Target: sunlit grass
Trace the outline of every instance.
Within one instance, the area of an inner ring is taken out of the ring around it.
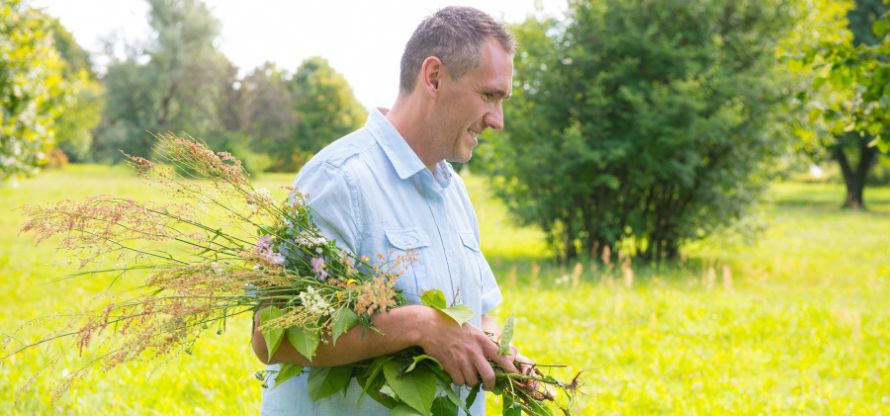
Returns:
[[[578,414],[643,413],[707,414],[718,413],[751,414],[764,413],[875,414],[890,408],[890,314],[885,301],[890,298],[890,189],[868,190],[866,195],[871,211],[863,214],[838,210],[842,189],[837,185],[788,183],[775,186],[764,210],[765,231],[752,246],[726,237],[687,247],[686,262],[657,270],[635,267],[631,283],[618,267],[610,272],[583,263],[577,275],[574,264],[563,266],[548,264],[540,230],[519,227],[509,221],[505,209],[490,197],[483,178],[468,175],[466,181],[479,217],[483,245],[501,282],[506,302],[495,311],[498,318],[517,315],[516,343],[525,354],[542,362],[570,363],[574,369],[558,371],[563,377],[582,369],[584,395],[578,400]],[[252,373],[262,368],[250,352],[247,319],[235,319],[222,335],[209,335],[200,341],[192,356],[177,356],[164,363],[132,363],[110,371],[91,373],[55,404],[49,401],[58,373],[73,371],[89,357],[80,357],[73,342],[54,343],[49,349],[29,351],[0,364],[0,413],[143,414],[222,414],[257,413],[261,386]],[[0,332],[9,333],[33,317],[80,312],[106,290],[113,276],[86,276],[57,282],[58,278],[76,269],[76,264],[56,253],[51,243],[34,247],[31,236],[16,233],[23,220],[20,205],[105,194],[160,200],[167,197],[148,188],[126,168],[71,166],[64,171],[51,171],[21,183],[18,188],[0,188]],[[280,187],[291,183],[292,175],[261,176],[256,182],[282,196]],[[52,321],[26,327],[19,334],[24,340],[41,334]],[[138,284],[138,274],[124,279],[119,290]],[[61,362],[30,379],[53,358]],[[498,414],[498,402],[489,402],[490,414]]]

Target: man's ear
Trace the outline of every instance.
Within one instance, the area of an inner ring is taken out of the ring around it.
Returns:
[[[429,94],[434,95],[438,95],[440,85],[442,79],[445,75],[445,68],[443,63],[438,57],[430,56],[425,59],[422,64],[419,79],[420,87]]]

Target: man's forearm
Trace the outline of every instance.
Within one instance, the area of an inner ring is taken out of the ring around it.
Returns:
[[[366,359],[389,354],[420,344],[426,323],[435,318],[435,310],[419,305],[408,305],[374,315],[372,321],[381,334],[358,325],[338,338],[335,346],[328,340],[319,344],[315,356],[311,361],[297,352],[289,342],[284,341],[269,361],[267,358],[267,350],[265,342],[259,329],[255,330],[252,339],[254,352],[265,363],[292,363],[317,367],[327,367],[348,364]]]

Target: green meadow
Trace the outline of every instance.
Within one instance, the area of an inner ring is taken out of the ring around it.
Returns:
[[[631,264],[605,266],[587,262],[558,265],[550,260],[540,230],[513,225],[502,205],[489,196],[484,178],[465,175],[479,217],[483,247],[499,279],[506,300],[494,313],[502,321],[516,315],[515,343],[524,354],[540,362],[568,364],[569,368],[553,370],[565,379],[581,371],[582,388],[575,407],[576,414],[890,414],[890,188],[867,189],[868,212],[849,212],[838,209],[844,187],[833,184],[780,183],[773,186],[759,211],[763,230],[751,240],[726,234],[687,246],[682,261],[660,267],[643,267]],[[62,397],[52,400],[60,381],[97,357],[80,352],[73,339],[65,339],[0,360],[0,414],[256,414],[260,405],[260,383],[253,374],[262,368],[249,349],[249,318],[231,320],[221,336],[209,331],[192,352],[159,360],[128,363],[106,372],[99,369],[83,375]],[[105,194],[160,201],[167,196],[147,186],[125,167],[75,165],[0,189],[0,326],[6,351],[62,328],[71,316],[139,285],[139,273],[123,277],[112,287],[113,275],[64,276],[77,270],[78,262],[59,253],[51,242],[35,246],[33,236],[17,233],[24,219],[20,206]],[[291,175],[262,175],[256,185],[277,191],[291,182]],[[489,414],[500,414],[498,400],[489,400]]]

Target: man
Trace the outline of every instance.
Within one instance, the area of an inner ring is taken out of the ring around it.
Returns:
[[[462,180],[446,161],[467,162],[481,132],[503,127],[502,102],[509,97],[512,84],[514,41],[502,26],[482,11],[463,7],[448,7],[423,20],[407,44],[401,62],[400,93],[391,110],[373,111],[365,127],[340,139],[319,152],[299,173],[295,183],[314,211],[319,228],[343,248],[362,256],[386,255],[390,260],[412,252],[416,256],[395,284],[412,304],[375,315],[373,321],[383,335],[356,327],[338,339],[336,346],[327,343],[319,346],[316,357],[310,362],[285,341],[273,357],[271,363],[291,362],[314,367],[342,365],[418,346],[439,360],[457,385],[475,385],[481,382],[488,390],[494,386],[494,371],[488,360],[494,361],[507,372],[517,371],[513,364],[516,355],[498,356],[496,345],[484,332],[499,333],[498,325],[486,314],[501,302],[501,295],[489,266],[480,251],[477,220]],[[262,414],[327,415],[388,415],[390,411],[372,400],[358,400],[361,389],[354,380],[346,397],[338,395],[313,403],[308,394],[306,374],[264,389]],[[418,304],[424,290],[441,289],[447,297],[471,308],[475,313],[470,325],[459,326],[434,310]],[[253,334],[254,352],[265,362],[266,348],[260,332]],[[484,415],[484,399],[481,394],[471,410],[473,415]]]

